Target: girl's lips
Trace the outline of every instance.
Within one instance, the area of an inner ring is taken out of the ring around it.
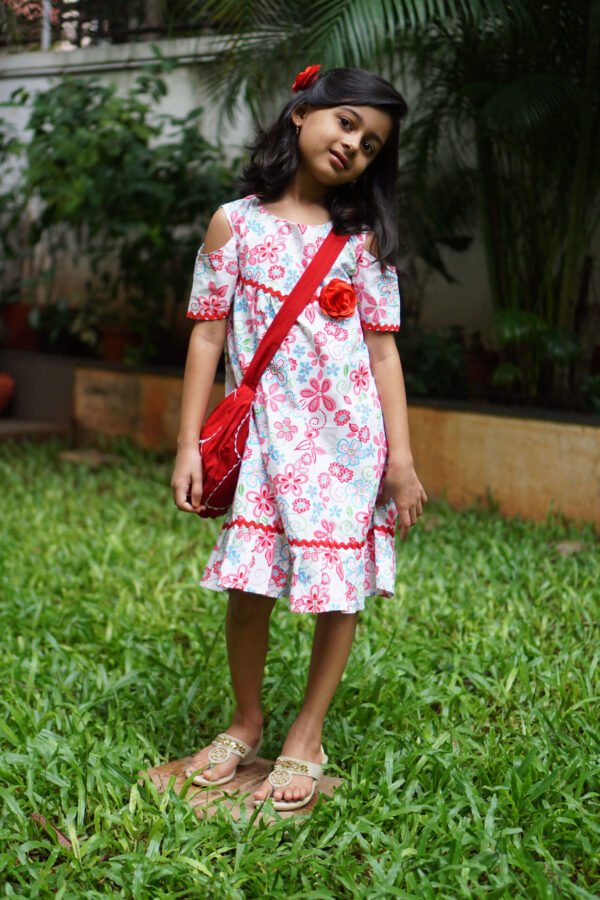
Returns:
[[[332,162],[335,167],[339,170],[345,170],[347,167],[346,161],[338,154],[334,151],[330,150],[329,153]]]

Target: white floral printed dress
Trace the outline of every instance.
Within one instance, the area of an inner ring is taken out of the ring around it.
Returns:
[[[217,591],[235,588],[272,597],[287,597],[294,612],[360,611],[367,596],[394,594],[396,509],[393,503],[375,506],[387,453],[382,413],[362,329],[397,331],[400,324],[400,300],[396,270],[378,263],[364,248],[364,235],[351,236],[324,282],[339,278],[352,283],[359,303],[352,317],[332,320],[319,308],[318,291],[298,319],[262,377],[257,390],[247,444],[235,498],[200,583]],[[253,195],[223,206],[233,233],[229,241],[215,253],[198,252],[188,315],[194,320],[228,319],[226,346],[226,393],[238,385],[266,329],[332,226],[290,223],[269,213]]]

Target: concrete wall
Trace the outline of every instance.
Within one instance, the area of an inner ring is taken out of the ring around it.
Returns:
[[[8,101],[13,91],[21,87],[31,93],[47,89],[58,82],[66,75],[93,75],[114,84],[124,92],[132,86],[141,69],[156,60],[150,43],[134,43],[111,45],[66,51],[31,52],[0,56],[0,104]],[[202,105],[204,109],[203,132],[208,139],[213,141],[220,139],[232,156],[239,152],[247,137],[250,121],[246,111],[240,106],[235,123],[219,123],[218,109],[208,96],[205,85],[205,73],[221,47],[219,39],[201,37],[194,38],[163,40],[156,43],[165,58],[178,58],[181,65],[165,77],[170,92],[157,106],[157,112],[183,115],[191,108]],[[2,115],[23,133],[28,116],[26,107],[14,110],[3,109]]]

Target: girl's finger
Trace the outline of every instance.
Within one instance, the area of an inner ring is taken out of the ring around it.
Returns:
[[[412,524],[410,515],[408,509],[401,509],[398,514],[399,524],[402,539],[405,539]]]
[[[200,507],[202,496],[202,480],[197,478],[192,480],[191,495],[191,500],[192,506],[196,509]]]
[[[182,511],[194,512],[193,508],[190,502],[189,491],[189,486],[181,483],[179,483],[173,486],[173,497],[176,507]]]

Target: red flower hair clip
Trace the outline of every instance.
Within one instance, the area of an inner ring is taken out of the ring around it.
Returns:
[[[292,92],[297,93],[301,90],[305,90],[317,80],[321,65],[310,65],[304,69],[304,70],[297,74],[294,82],[292,86]]]

